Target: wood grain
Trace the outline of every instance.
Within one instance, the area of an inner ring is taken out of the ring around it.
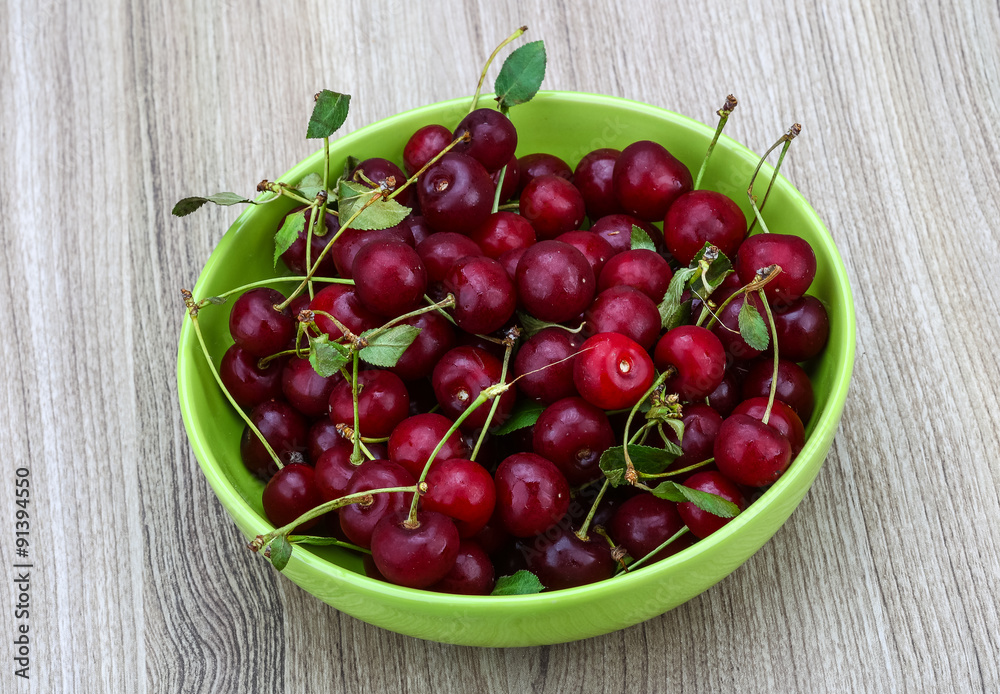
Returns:
[[[1000,12],[996,3],[708,3],[683,7],[657,2],[220,3],[65,3],[0,3],[0,127],[2,263],[2,441],[13,468],[29,463],[33,482],[32,692],[483,691],[997,691],[1000,686],[1000,396],[1000,303],[993,288],[1000,273],[1000,101]],[[657,104],[708,122],[728,91],[742,100],[727,132],[760,151],[795,120],[805,125],[784,170],[826,221],[843,254],[857,299],[858,362],[841,430],[825,467],[802,507],[757,555],[720,585],[662,617],[608,636],[547,648],[495,650],[446,646],[399,636],[356,621],[311,598],[243,549],[234,528],[198,470],[180,421],[174,377],[180,286],[189,286],[236,213],[218,208],[178,221],[168,214],[174,200],[204,190],[252,191],[256,181],[282,172],[314,149],[302,136],[310,95],[325,86],[353,94],[348,130],[412,107],[472,92],[483,55],[520,23],[549,47],[546,87],[613,94]],[[0,673],[0,691],[29,691],[9,670]],[[4,588],[4,626],[11,624],[13,593]],[[15,560],[9,532],[2,543],[5,567]],[[13,518],[13,494],[3,493],[3,518]]]

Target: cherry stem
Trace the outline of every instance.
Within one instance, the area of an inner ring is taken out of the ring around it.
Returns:
[[[737,98],[731,94],[727,96],[725,103],[722,108],[717,111],[717,114],[720,118],[713,138],[709,146],[694,183],[693,189],[698,190],[707,168],[708,163],[718,139],[723,131],[729,116],[737,106]]]
[[[747,192],[750,203],[754,211],[755,217],[748,229],[748,234],[752,231],[754,224],[759,220],[763,233],[770,233],[761,215],[761,209],[764,205],[763,201],[758,209],[753,191],[755,180],[763,164],[771,152],[780,145],[785,143],[773,172],[772,177],[765,194],[765,202],[778,173],[780,167],[791,141],[801,132],[801,125],[796,123],[769,148],[761,158],[752,176]]]
[[[468,141],[471,139],[471,134],[467,132],[461,136],[457,137],[440,152],[433,157],[399,187],[394,190],[388,197],[388,199],[393,199],[409,186],[417,181],[420,176],[428,169],[461,142]]]
[[[713,457],[681,469],[659,473],[639,473],[640,476],[645,479],[654,479],[682,475],[705,466],[714,462],[714,457]]]
[[[354,465],[358,465],[362,462],[361,443],[361,434],[359,424],[359,386],[358,382],[359,364],[359,354],[356,349],[352,355],[352,394],[354,423],[353,450],[350,460]]]
[[[575,534],[580,540],[585,542],[589,540],[588,531],[591,523],[596,513],[599,504],[610,485],[610,481],[606,478],[592,505],[588,514],[580,528]]]
[[[259,369],[266,369],[270,362],[279,357],[291,354],[299,355],[300,351],[297,347],[289,350],[284,350],[259,359],[257,364]]]
[[[371,554],[371,550],[357,545],[339,540],[335,538],[319,536],[290,535],[286,538],[290,544],[325,546],[336,546],[355,551],[360,553]]]
[[[368,341],[392,327],[411,318],[433,311],[440,310],[444,308],[455,306],[455,298],[453,294],[448,294],[445,299],[429,306],[423,307],[397,317],[389,321],[383,325],[372,330],[365,338]]]
[[[436,302],[429,296],[425,295],[424,297],[425,301],[432,305],[437,312],[444,317],[453,324],[456,324],[454,318],[449,314],[441,308],[436,306]]]
[[[218,298],[223,299],[235,293],[241,293],[250,289],[269,285],[277,282],[292,281],[303,281],[307,279],[305,276],[288,276],[265,279],[250,283],[227,291],[212,298]],[[318,282],[346,284],[354,285],[354,281],[348,279],[324,277],[314,277],[313,280]],[[196,303],[200,309],[204,307],[209,300],[203,299]]]
[[[633,419],[642,403],[659,387],[670,377],[676,373],[676,369],[672,365],[667,368],[657,378],[649,388],[632,408],[625,425],[623,443],[623,453],[626,466],[625,477],[626,481],[633,485],[638,481],[638,475],[633,464],[628,451],[629,441],[629,430]]]
[[[729,303],[738,297],[749,292],[761,289],[774,279],[781,271],[781,267],[777,265],[772,265],[767,268],[763,268],[754,279],[745,286],[739,289],[728,297],[716,310],[706,325],[706,329],[711,329],[719,319],[718,317]],[[761,277],[761,272],[765,273]]]
[[[519,210],[520,206],[520,202],[513,202],[500,205],[497,208],[498,211],[515,211]]]
[[[471,455],[470,460],[475,461],[479,450],[486,437],[490,425],[500,402],[500,398],[498,397],[493,399],[489,413],[478,438]],[[501,384],[505,383],[508,370],[509,361],[516,341],[516,336],[512,339],[506,340],[506,348],[501,372],[500,381]]]
[[[656,548],[615,575],[622,575],[638,568],[648,560],[653,557],[676,540],[689,531],[688,527],[684,526],[679,531],[669,538]]]
[[[778,379],[779,359],[779,353],[776,328],[772,313],[763,290],[759,290],[758,294],[768,319],[770,326],[773,354],[773,368],[772,379],[767,406],[761,422],[767,426],[775,398]]]
[[[496,188],[492,210],[494,214],[498,211],[500,200],[501,192],[507,169],[507,165],[504,165],[500,171]]]
[[[528,28],[527,26],[522,26],[497,46],[489,57],[483,69],[474,95],[470,107],[469,114],[477,108],[478,102],[488,69],[500,50],[526,32]]]

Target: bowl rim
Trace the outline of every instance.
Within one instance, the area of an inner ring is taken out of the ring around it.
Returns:
[[[808,465],[793,465],[764,494],[718,531],[669,557],[613,579],[557,591],[515,596],[471,596],[440,593],[403,587],[377,580],[330,562],[303,546],[297,554],[299,560],[314,571],[363,591],[399,600],[416,601],[424,605],[473,608],[502,605],[511,608],[573,599],[585,595],[589,598],[608,597],[649,578],[651,573],[665,573],[700,554],[710,552],[780,500],[785,490],[798,484],[802,478],[812,474]],[[821,446],[819,432],[837,426],[850,384],[855,359],[856,341],[855,305],[845,265],[829,231],[801,192],[779,173],[774,185],[785,189],[817,230],[820,241],[833,262],[829,269],[847,317],[838,348],[846,355],[834,370],[832,390],[799,456],[804,458]],[[185,314],[178,346],[177,380],[180,409],[188,438],[202,471],[219,500],[238,526],[253,528],[261,535],[274,528],[252,508],[222,471],[208,462],[211,458],[200,436],[193,431],[194,415],[187,397],[186,378],[193,367],[183,354],[195,340],[190,322]],[[538,92],[532,102],[563,101],[626,108],[712,136],[714,129],[694,119],[660,107],[621,97],[576,91],[544,90]],[[356,129],[330,142],[349,147],[353,139],[391,127],[398,121],[469,105],[472,97],[458,97],[418,107],[392,115]],[[233,243],[240,229],[252,222],[255,207],[250,206],[239,215],[213,250],[201,271],[193,291],[196,295],[222,256],[220,252]],[[724,133],[717,143],[755,166],[760,156]],[[323,157],[321,148],[297,163],[276,180],[290,180],[316,165]]]

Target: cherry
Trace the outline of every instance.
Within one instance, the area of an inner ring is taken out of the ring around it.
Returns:
[[[303,462],[307,431],[307,426],[305,418],[285,402],[278,400],[270,400],[257,405],[249,415],[251,421],[271,447],[284,465],[294,462]],[[240,451],[242,460],[247,469],[259,478],[266,480],[273,476],[278,469],[270,455],[255,433],[247,425],[241,438]]]
[[[290,216],[298,214],[304,216],[303,228],[290,246],[282,253],[281,258],[292,273],[306,275],[309,268],[306,262],[306,243],[308,236],[308,232],[312,223],[312,209],[307,207],[301,207],[289,212],[278,226],[279,230]],[[314,233],[312,239],[310,261],[314,264],[323,251],[339,230],[339,221],[335,215],[328,212],[325,216],[325,235]],[[331,253],[327,253],[323,259],[316,274],[320,276],[336,276],[336,267]]]
[[[266,357],[290,347],[294,339],[296,330],[295,320],[288,309],[278,312],[274,307],[284,302],[286,298],[279,292],[266,286],[249,290],[241,295],[233,305],[229,321],[230,332],[235,342],[249,354],[258,357]]]
[[[456,260],[467,256],[477,256],[482,255],[482,250],[472,239],[463,234],[448,232],[434,233],[418,245],[416,250],[426,268],[430,282],[443,282]]]
[[[599,536],[586,540],[581,540],[569,528],[559,527],[549,534],[534,539],[522,549],[528,569],[537,576],[547,590],[561,590],[597,582],[611,578],[616,565],[607,542]]]
[[[434,124],[425,126],[417,130],[409,139],[403,150],[403,160],[405,168],[409,175],[413,175],[448,146],[453,139],[451,132],[443,126]]]
[[[490,215],[485,222],[470,233],[470,238],[482,249],[482,253],[491,259],[497,259],[507,251],[518,248],[526,248],[536,242],[536,235],[533,227],[525,218],[512,212],[500,211]]]
[[[599,276],[606,263],[616,253],[605,239],[590,231],[577,231],[567,232],[558,236],[555,240],[566,243],[573,246],[582,253],[592,267],[595,278]]]
[[[527,397],[548,404],[577,393],[573,379],[573,368],[574,358],[569,358],[577,352],[582,342],[579,336],[557,327],[550,327],[542,330],[526,340],[519,349],[514,361],[514,374],[519,377],[516,382],[520,392]]]
[[[512,316],[516,307],[515,286],[499,261],[482,256],[471,256],[457,260],[452,266],[444,282],[445,289],[455,296],[455,306],[452,313],[458,327],[467,332],[477,334],[488,334],[501,328]]]
[[[422,174],[417,183],[418,193],[422,214],[429,225],[437,231],[466,233],[484,222],[491,212],[495,189],[490,175],[480,162],[468,155],[452,151],[446,154]]]
[[[652,250],[636,249],[619,253],[607,261],[599,277],[598,284],[599,291],[622,285],[634,287],[648,296],[653,302],[658,303],[663,299],[673,274],[666,260]]]
[[[413,246],[415,247],[431,235],[432,230],[421,215],[417,215],[411,214],[405,218],[399,226],[403,229],[407,230],[413,238]],[[402,239],[405,243],[407,239]]]
[[[761,351],[752,348],[743,338],[739,330],[739,323],[738,316],[741,309],[748,296],[751,304],[759,312],[770,334],[770,325],[758,295],[754,292],[738,296],[728,303],[718,314],[719,321],[711,330],[721,342],[727,354],[737,361],[744,361],[752,359],[760,355]]]
[[[636,142],[626,147],[619,156],[613,169],[613,185],[616,197],[626,212],[649,222],[662,220],[673,202],[682,194],[691,190],[693,183],[690,171],[660,144],[646,140]]]
[[[506,165],[506,169],[500,193],[499,202],[502,204],[511,199],[520,188],[520,170],[517,157],[513,155]],[[495,187],[499,183],[500,171],[499,170],[490,175]]]
[[[652,384],[654,377],[653,363],[646,351],[633,340],[617,333],[602,333],[589,338],[584,343],[574,365],[574,382],[580,395],[590,403],[604,410],[615,410],[633,407]]]
[[[494,511],[491,517],[485,526],[472,538],[487,554],[492,555],[496,554],[505,546],[509,543],[511,537],[504,527],[496,504],[494,504]]]
[[[484,389],[499,383],[503,365],[498,358],[479,348],[470,346],[459,346],[444,355],[432,373],[432,382],[435,394],[443,412],[450,417],[456,418],[468,408]],[[491,422],[495,427],[504,421],[514,405],[516,393],[512,387],[501,395],[499,404]],[[472,412],[463,423],[463,427],[470,430],[483,427],[486,423],[492,405],[491,401],[486,401]]]
[[[421,501],[424,510],[438,512],[453,519],[461,537],[470,538],[476,535],[489,521],[494,511],[496,496],[493,478],[483,466],[473,461],[461,458],[450,458],[433,464],[426,478],[428,491]]]
[[[741,399],[740,392],[740,386],[735,376],[731,373],[727,372],[718,386],[713,392],[708,395],[709,405],[719,413],[722,417],[727,417],[739,403]]]
[[[547,175],[556,175],[569,181],[572,177],[572,171],[568,164],[560,158],[554,155],[545,153],[532,153],[519,158],[518,163],[520,171],[520,191],[523,191],[534,178]]]
[[[339,437],[339,442],[319,455],[315,462],[315,484],[320,497],[325,502],[340,498],[346,494],[352,478],[359,467],[350,461],[353,450],[353,445],[347,438]]]
[[[706,328],[696,326],[682,325],[669,330],[657,343],[654,358],[655,365],[661,371],[673,366],[677,372],[665,382],[665,391],[678,393],[682,400],[701,400],[708,396],[722,383],[725,373],[726,357],[724,349],[718,337]]]
[[[560,521],[568,509],[570,498],[569,487],[565,477],[552,462],[534,453],[520,453],[508,457],[501,462],[495,473],[496,499],[499,515],[507,531],[515,537],[529,537],[540,534]]]
[[[506,115],[493,109],[482,108],[473,111],[466,116],[455,129],[455,138],[461,137],[467,132],[471,135],[471,139],[458,143],[451,151],[465,153],[480,162],[490,172],[496,171],[503,167],[514,155],[517,143],[517,131]]]
[[[540,239],[553,239],[563,233],[577,229],[583,221],[586,212],[583,197],[573,184],[558,175],[551,174],[533,178],[522,191],[519,201],[519,211],[522,217],[529,221]]]
[[[704,461],[713,456],[714,443],[723,422],[723,417],[710,406],[699,403],[683,405],[682,416],[682,422],[684,426],[684,432],[681,441],[681,447],[683,454],[672,463],[668,469],[679,470]],[[671,429],[664,427],[669,439],[676,444],[678,439]]]
[[[315,462],[323,452],[341,444],[347,440],[337,431],[336,426],[330,419],[325,417],[312,424],[307,433],[307,448],[309,460]]]
[[[791,407],[777,399],[773,403],[767,424],[778,431],[789,440],[791,447],[791,453],[793,458],[798,455],[805,443],[804,427],[802,421]],[[768,396],[750,398],[742,402],[733,410],[733,414],[745,414],[762,421],[767,408]]]
[[[631,250],[631,243],[632,227],[637,226],[647,233],[656,246],[660,247],[663,243],[662,234],[657,228],[642,220],[626,214],[612,214],[600,218],[592,225],[589,231],[596,234],[608,242],[612,249],[614,254],[622,253]]]
[[[791,446],[789,440],[774,428],[748,415],[732,414],[722,423],[714,447],[715,463],[721,473],[736,483],[752,487],[761,487],[775,482],[788,467],[791,461]]]
[[[261,498],[265,514],[270,522],[277,528],[285,526],[322,503],[314,481],[314,471],[312,467],[301,463],[292,463],[279,470],[266,485]],[[292,534],[300,534],[317,524],[319,518],[314,518],[295,527]]]
[[[511,280],[516,282],[516,272],[520,259],[527,249],[525,247],[508,251],[501,255],[498,260],[504,268]]]
[[[804,424],[809,421],[814,408],[814,395],[812,385],[806,372],[794,362],[784,359],[779,359],[777,384],[775,398],[789,405],[799,416]],[[744,400],[759,396],[768,397],[770,392],[773,373],[773,359],[766,359],[753,363],[743,382],[742,393]]]
[[[400,241],[410,246],[416,246],[411,224],[405,222],[393,227],[379,230],[360,230],[349,228],[343,231],[335,243],[330,253],[333,258],[339,276],[346,279],[353,279],[353,263],[356,256],[364,246],[377,241]]]
[[[409,527],[406,511],[386,514],[375,527],[371,537],[372,558],[380,572],[389,582],[412,588],[427,588],[445,577],[454,565],[459,552],[460,540],[457,530],[451,520],[440,514],[429,511],[417,511],[417,527]]]
[[[378,327],[383,320],[365,307],[359,300],[354,287],[342,284],[332,284],[318,292],[310,303],[309,308],[314,311],[327,313],[335,317],[353,333],[359,335],[366,330]],[[336,340],[343,336],[341,330],[327,317],[317,314],[314,321],[319,330],[329,335],[331,340]]]
[[[412,501],[412,493],[392,492],[371,495],[372,500],[369,504],[359,503],[351,504],[340,509],[340,520],[342,529],[350,542],[366,548],[371,546],[372,533],[377,523],[388,514],[407,511]],[[346,495],[386,488],[413,486],[415,482],[414,478],[403,468],[395,463],[384,460],[369,460],[358,466],[346,490]]]
[[[476,542],[469,540],[462,540],[459,546],[459,550],[454,565],[442,579],[433,585],[429,589],[437,592],[467,595],[489,595],[495,587],[495,578],[494,567],[487,554]]]
[[[684,527],[684,523],[677,510],[677,504],[654,496],[651,494],[645,493],[634,496],[623,503],[613,516],[608,531],[615,542],[623,546],[630,556],[635,560],[643,559]],[[651,562],[659,561],[676,553],[690,545],[690,539],[685,535],[672,542],[650,559]]]
[[[808,361],[822,352],[829,335],[829,317],[822,303],[814,297],[806,295],[782,308],[772,308],[772,312],[780,355],[784,358],[796,362]]]
[[[327,414],[329,403],[330,394],[337,382],[344,379],[338,374],[325,378],[318,374],[307,359],[292,357],[286,364],[282,373],[281,388],[284,395],[289,404],[307,417],[314,418]]]
[[[615,196],[612,177],[615,163],[621,152],[616,149],[605,148],[592,151],[583,157],[577,165],[572,180],[583,196],[586,204],[587,215],[595,220],[608,215],[622,212],[622,208]]]
[[[684,481],[684,486],[717,495],[736,504],[742,512],[746,507],[746,500],[738,487],[724,475],[717,471],[697,472]],[[715,515],[701,509],[691,502],[685,502],[677,504],[677,510],[681,518],[695,537],[703,539],[715,532],[732,520]]]
[[[409,395],[402,380],[393,373],[383,370],[369,370],[358,373],[358,399],[359,427],[361,435],[372,438],[381,438],[389,436],[397,424],[407,417],[409,406]],[[354,428],[354,411],[351,382],[343,379],[332,390],[329,401],[331,421]]]
[[[350,174],[351,180],[355,180],[355,174],[360,172],[372,182],[380,185],[391,177],[394,179],[393,190],[400,188],[408,178],[396,164],[384,158],[369,158],[359,163]],[[396,198],[399,203],[407,207],[413,207],[416,203],[416,195],[412,186],[402,191]]]
[[[420,332],[390,370],[406,382],[427,378],[442,355],[456,345],[455,331],[450,321],[438,312],[432,311],[405,319],[400,324],[408,325],[418,328]]]
[[[626,335],[647,350],[651,349],[656,342],[661,326],[661,318],[656,305],[649,297],[631,286],[624,285],[609,288],[600,292],[584,315],[586,337],[601,333],[614,332]]]
[[[427,273],[418,253],[411,247],[399,241],[378,241],[364,246],[355,257],[351,270],[355,281],[355,292],[364,306],[373,312],[389,318],[395,317],[414,309],[422,303],[427,286]]]
[[[603,411],[579,397],[568,397],[549,405],[541,414],[534,427],[533,444],[534,452],[555,464],[563,474],[570,485],[576,486],[588,483],[601,478],[603,474],[598,465],[601,455],[615,444],[615,434],[607,417]]]
[[[680,196],[667,213],[664,222],[664,240],[667,248],[682,266],[687,266],[706,243],[711,243],[730,259],[734,258],[747,233],[746,217],[735,202],[723,194],[707,190],[695,190]]]
[[[240,407],[251,408],[267,400],[281,397],[282,358],[271,360],[265,368],[259,367],[259,357],[250,354],[238,345],[234,344],[224,354],[219,367],[220,376],[227,390]]]
[[[551,240],[538,242],[526,250],[517,265],[516,281],[519,300],[528,313],[544,321],[559,323],[578,316],[592,302],[596,289],[596,284],[590,264],[582,253],[569,244]]]
[[[763,288],[765,295],[770,302],[779,306],[784,306],[799,299],[810,286],[816,274],[817,264],[815,254],[809,243],[798,236],[772,233],[768,234],[761,233],[747,238],[740,247],[734,262],[734,267],[742,283],[746,284],[753,280],[759,270],[775,264],[781,267],[781,272]]]
[[[362,564],[366,577],[384,582],[388,582],[378,569],[371,555],[366,553],[362,555]]]
[[[419,478],[427,461],[439,442],[445,437],[453,422],[445,416],[435,413],[412,415],[396,426],[389,438],[388,447],[390,459],[407,469],[415,478]],[[456,431],[446,441],[434,459],[434,464],[453,458],[463,458],[472,451]]]

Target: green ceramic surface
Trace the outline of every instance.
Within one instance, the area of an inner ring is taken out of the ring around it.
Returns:
[[[827,306],[832,330],[825,353],[808,366],[815,390],[816,404],[805,447],[784,476],[742,514],[712,536],[667,559],[603,583],[532,596],[476,597],[444,595],[394,586],[364,577],[359,557],[337,548],[296,548],[283,574],[302,588],[340,610],[372,624],[407,635],[448,643],[484,646],[526,646],[566,642],[615,631],[659,615],[701,593],[734,571],[769,539],[800,503],[819,471],[832,443],[846,399],[855,356],[855,322],[853,301],[843,263],[830,236],[810,204],[780,175],[766,207],[765,218],[772,232],[799,234],[810,242],[818,259],[818,272],[810,291]],[[554,153],[574,166],[585,153],[599,147],[623,148],[635,140],[650,139],[661,143],[696,173],[714,129],[661,108],[613,97],[567,92],[542,92],[532,101],[510,112],[519,134],[518,155],[541,151]],[[189,320],[185,320],[180,338],[178,358],[179,399],[186,429],[204,475],[246,538],[272,530],[260,507],[262,484],[247,473],[240,460],[238,440],[244,425],[222,394],[205,363]],[[249,208],[239,216],[210,257],[193,291],[196,298],[216,295],[241,285],[274,276],[272,238],[280,218],[293,206],[282,202]],[[377,122],[331,143],[333,170],[339,170],[346,156],[383,157],[398,161],[409,135],[423,125],[437,122],[453,128],[468,109],[468,97],[423,107]],[[751,216],[745,192],[758,155],[724,135],[716,147],[703,187],[729,194]],[[227,329],[230,304],[203,308],[199,317],[208,346],[216,365],[231,342]],[[321,150],[278,179],[292,183],[322,166]],[[289,292],[295,285],[275,282],[273,286]],[[761,180],[766,181],[772,169],[765,165]],[[233,534],[234,545],[244,541]]]

